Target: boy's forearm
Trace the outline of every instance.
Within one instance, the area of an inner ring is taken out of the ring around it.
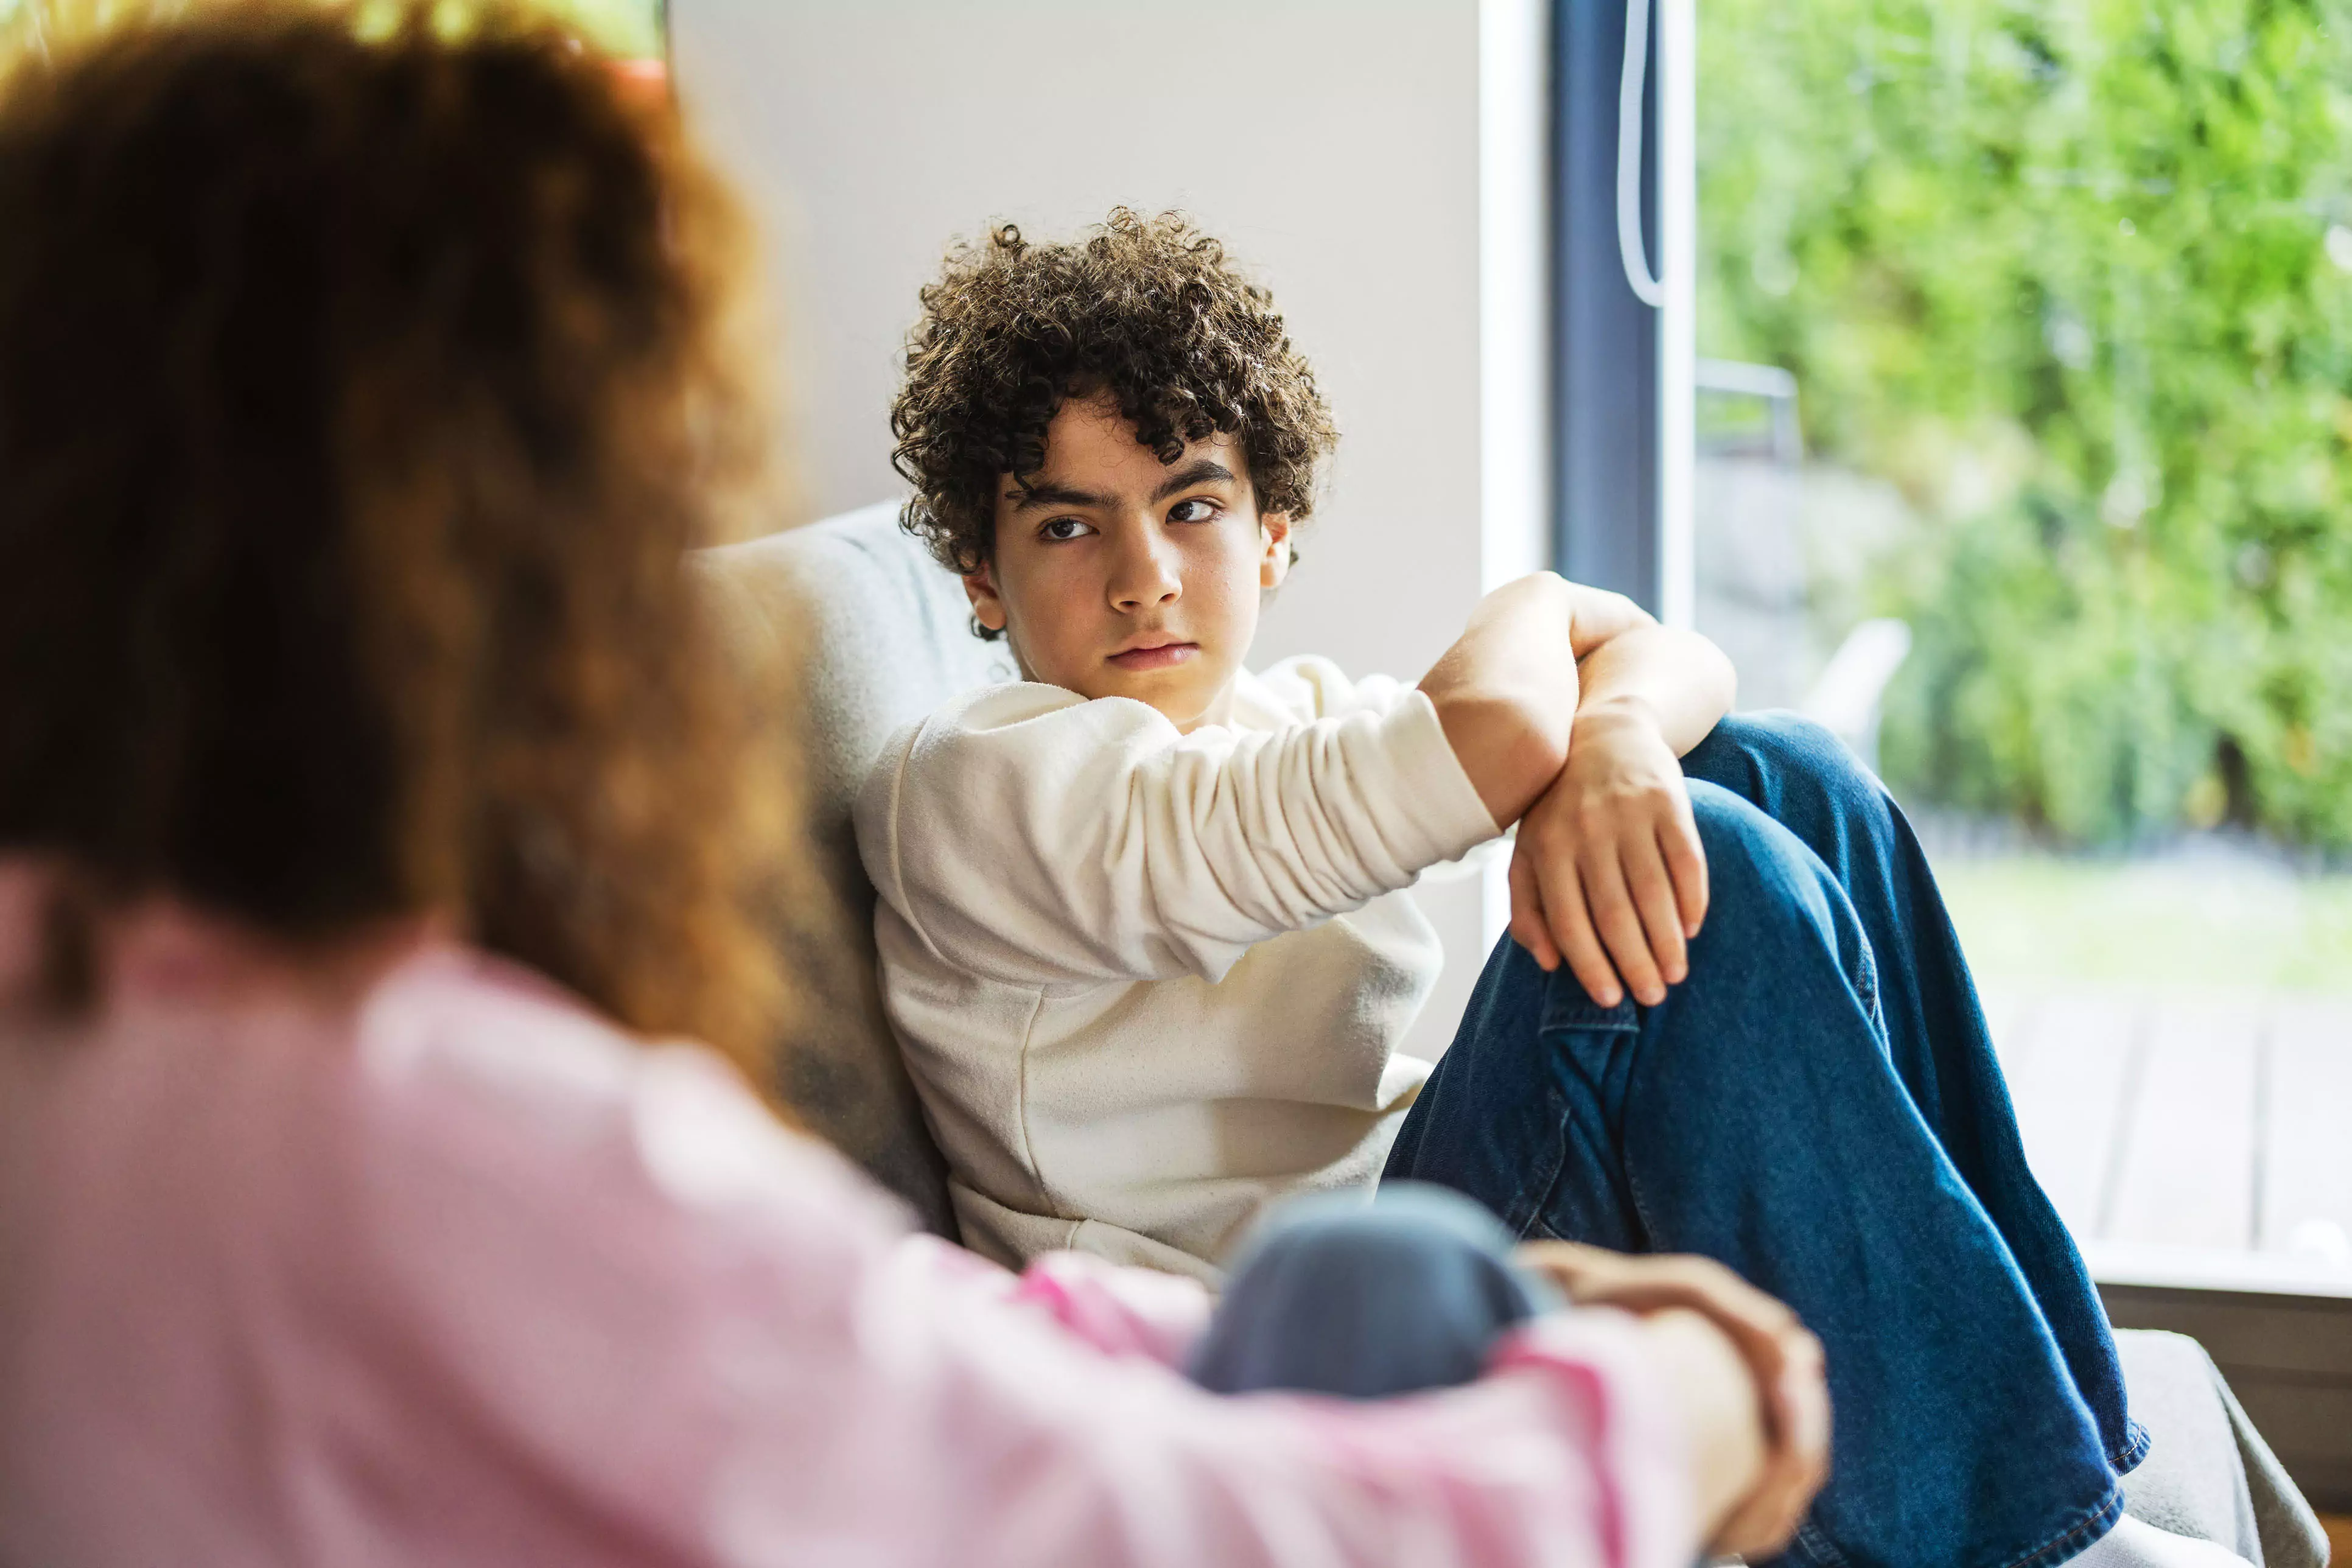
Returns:
[[[1729,711],[1736,689],[1736,677],[1728,659],[1710,641],[1695,633],[1664,626],[1644,617],[1643,623],[1626,627],[1580,658],[1577,721],[1606,714],[1637,713],[1652,722],[1676,757],[1687,753]]]
[[[1499,826],[1511,825],[1550,784],[1566,760],[1572,724],[1589,719],[1637,716],[1654,726],[1677,756],[1688,752],[1729,709],[1733,687],[1731,667],[1718,649],[1696,634],[1664,627],[1623,596],[1540,574],[1500,588],[1481,603],[1465,633],[1423,679],[1457,757]]]
[[[1704,921],[1707,900],[1705,865],[1680,762],[1728,710],[1735,681],[1727,658],[1696,634],[1665,627],[1622,596],[1554,580],[1574,647],[1572,676],[1554,666],[1545,671],[1552,695],[1573,703],[1558,771],[1518,805],[1520,832],[1509,870],[1512,934],[1544,970],[1567,964],[1594,1000],[1610,1006],[1625,992],[1654,1006],[1687,973],[1685,944]]]
[[[1419,684],[1436,710],[1451,749],[1498,826],[1509,826],[1549,785],[1565,760],[1578,698],[1574,595],[1582,591],[1549,574],[1538,574],[1490,593],[1473,612],[1468,626]]]

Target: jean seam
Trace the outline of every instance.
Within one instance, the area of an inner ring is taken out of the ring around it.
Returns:
[[[1640,1034],[1640,1009],[1629,996],[1605,1008],[1580,993],[1573,999],[1561,998],[1562,984],[1576,984],[1565,966],[1545,980],[1536,1033],[1556,1071],[1565,1050],[1561,1037],[1573,1033]],[[1542,1237],[1556,1240],[1584,1239],[1564,1237],[1548,1222],[1553,1206],[1549,1201],[1567,1166],[1565,1144],[1571,1130],[1564,1096],[1553,1086],[1549,1090],[1554,1097],[1558,1134],[1551,1143],[1555,1161],[1542,1182],[1521,1188],[1522,1196],[1531,1191],[1537,1194],[1531,1214],[1513,1227],[1524,1236],[1539,1232]],[[1646,1229],[1648,1223],[1636,1204],[1636,1213]]]
[[[1548,989],[1547,998],[1538,1019],[1538,1034],[1546,1037],[1567,1032],[1637,1033],[1640,1028],[1638,1005],[1627,1000],[1612,1007],[1602,1007],[1588,999],[1562,1004],[1554,1001],[1548,992],[1556,988],[1556,984]]]
[[[1645,1249],[1655,1250],[1658,1230],[1651,1216],[1643,1194],[1642,1183],[1630,1160],[1620,1160],[1627,1185],[1628,1197],[1642,1231],[1641,1239]]]
[[[1565,1099],[1555,1086],[1547,1084],[1547,1092],[1552,1096],[1558,1133],[1549,1143],[1554,1161],[1541,1183],[1532,1183],[1519,1189],[1523,1200],[1530,1192],[1537,1194],[1531,1211],[1524,1222],[1514,1221],[1511,1227],[1524,1237],[1538,1233],[1543,1239],[1581,1241],[1587,1238],[1564,1237],[1548,1222],[1553,1207],[1549,1199],[1557,1189],[1566,1168],[1566,1143],[1572,1130]],[[1547,1059],[1556,1064],[1565,1053],[1560,1037],[1572,1032],[1638,1035],[1639,1027],[1632,1002],[1621,1003],[1617,1008],[1602,1009],[1589,1002],[1582,1005],[1601,1015],[1600,1021],[1558,1023],[1549,1003],[1538,1020],[1538,1039],[1547,1047]],[[1635,1197],[1636,1215],[1647,1232],[1651,1227]],[[1633,1174],[1627,1170],[1629,1185]]]
[[[1538,1228],[1550,1239],[1560,1239],[1546,1222],[1550,1207],[1546,1200],[1557,1187],[1566,1165],[1565,1145],[1570,1130],[1565,1103],[1557,1088],[1547,1083],[1546,1091],[1552,1104],[1548,1108],[1556,1131],[1544,1146],[1550,1151],[1552,1164],[1535,1180],[1523,1180],[1515,1190],[1512,1210],[1524,1212],[1503,1215],[1507,1228],[1524,1237]],[[1537,1176],[1531,1170],[1523,1175]]]
[[[1559,1134],[1551,1143],[1556,1160],[1541,1186],[1541,1194],[1527,1222],[1512,1224],[1522,1236],[1538,1234],[1542,1239],[1580,1241],[1588,1238],[1564,1237],[1548,1222],[1553,1206],[1548,1200],[1558,1185],[1566,1164],[1565,1146],[1570,1129],[1564,1109],[1559,1118]],[[1624,1174],[1629,1197],[1645,1245],[1651,1245],[1657,1231],[1642,1196],[1639,1180],[1620,1150],[1616,1163]],[[1580,1031],[1577,1025],[1546,1026],[1539,1032],[1544,1042],[1556,1047],[1560,1035]],[[1639,1035],[1638,1027],[1606,1024],[1582,1027],[1582,1032],[1603,1032]],[[1622,1126],[1616,1131],[1622,1145]],[[1522,1188],[1522,1196],[1534,1187]]]
[[[1623,1115],[1630,1112],[1630,1104],[1621,1104],[1621,1125],[1618,1130],[1619,1164],[1624,1174],[1629,1200],[1641,1228],[1643,1243],[1645,1248],[1654,1249],[1657,1244],[1658,1228],[1652,1217],[1644,1195],[1642,1183],[1632,1159],[1624,1156],[1622,1149],[1624,1135],[1622,1121]],[[1628,1079],[1625,1100],[1630,1101],[1633,1088]]]
[[[2124,1492],[2119,1483],[2111,1488],[2103,1500],[2067,1529],[2026,1553],[2004,1564],[2000,1568],[2051,1568],[2079,1554],[2078,1542],[2084,1536],[2102,1537],[2121,1517],[2124,1510]],[[1818,1530],[1810,1515],[1800,1525],[1793,1543],[1801,1548],[1801,1555],[1816,1568],[1843,1568],[1850,1561]]]
[[[2152,1445],[2152,1437],[2141,1424],[2127,1419],[2127,1428],[2130,1437],[2122,1449],[2108,1457],[2109,1467],[2119,1474],[2128,1472],[2145,1459]]]

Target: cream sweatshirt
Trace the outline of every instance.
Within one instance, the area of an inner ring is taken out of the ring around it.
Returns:
[[[1498,832],[1421,691],[1381,678],[1351,682],[1326,660],[1300,658],[1240,679],[1232,722],[1183,734],[1149,705],[1024,682],[968,693],[890,739],[860,795],[855,813],[861,854],[879,896],[876,922],[887,1008],[950,1172],[950,1193],[967,1244],[1012,1267],[1056,1247],[1218,1280],[1223,1255],[1268,1201],[1302,1189],[1370,1188],[1430,1066],[1395,1049],[1429,994],[1443,959],[1434,931],[1402,892],[1425,868],[1458,858]]]

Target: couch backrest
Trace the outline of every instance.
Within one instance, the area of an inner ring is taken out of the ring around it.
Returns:
[[[805,1005],[782,1049],[783,1096],[806,1123],[909,1201],[935,1231],[953,1236],[940,1156],[925,1125],[880,1005],[872,934],[874,892],[858,859],[849,815],[856,793],[888,734],[965,689],[1015,678],[1003,645],[983,643],[970,631],[970,608],[959,582],[898,526],[898,504],[890,501],[748,542],[698,552],[693,565],[710,593],[730,638],[774,681],[773,710],[787,744],[808,763],[803,798],[825,906],[815,913],[816,950],[789,953]]]

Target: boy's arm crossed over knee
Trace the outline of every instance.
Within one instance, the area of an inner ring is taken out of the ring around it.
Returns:
[[[1613,1006],[1626,988],[1651,1005],[1687,973],[1686,942],[1697,932],[1706,904],[1706,869],[1677,761],[1729,710],[1735,681],[1727,658],[1697,634],[1664,626],[1623,596],[1573,584],[1546,572],[1507,584],[1482,601],[1465,633],[1422,681],[1463,767],[1498,823],[1521,826],[1510,871],[1513,934],[1548,971],[1566,962],[1596,1002]]]
[[[1190,975],[1218,981],[1257,942],[1315,924],[1411,884],[1424,868],[1462,855],[1499,830],[1454,759],[1430,702],[1408,691],[1402,700],[1271,731],[1208,726],[1187,737],[1149,705],[1126,700],[1087,701],[1069,691],[1031,682],[972,693],[893,737],[856,804],[859,848],[880,897],[919,941],[956,970],[1011,984],[1061,988]]]

